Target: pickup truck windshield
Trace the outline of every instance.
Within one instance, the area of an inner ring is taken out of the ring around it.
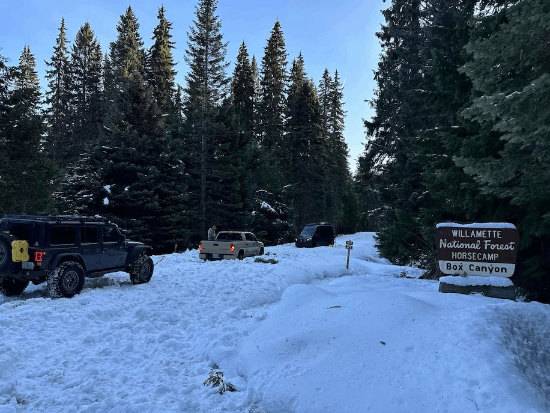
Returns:
[[[223,232],[219,233],[216,239],[216,240],[221,241],[241,241],[242,239],[242,237],[240,233],[226,233]]]

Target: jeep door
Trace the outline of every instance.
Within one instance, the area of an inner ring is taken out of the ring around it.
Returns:
[[[127,253],[126,251],[124,238],[120,233],[115,225],[106,225],[102,227],[102,249],[101,260],[102,268],[110,268],[123,267],[125,266]]]
[[[95,225],[93,226],[84,226],[80,227],[80,234],[81,254],[87,271],[94,271],[101,268],[101,249],[99,233],[99,227]]]

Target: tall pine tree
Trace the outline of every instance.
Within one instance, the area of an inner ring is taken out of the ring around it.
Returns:
[[[348,148],[344,135],[345,113],[343,106],[343,84],[341,83],[338,71],[335,71],[333,80],[330,82],[330,86],[328,100],[328,109],[325,113],[324,129],[327,142],[327,169],[328,173],[327,190],[327,219],[331,222],[339,229],[353,230],[354,226],[352,222],[356,217],[349,215],[354,207],[354,196],[351,185],[351,174],[349,169],[348,158],[349,155]],[[346,213],[345,205],[348,208]]]
[[[100,45],[89,23],[87,21],[78,31],[71,50],[71,77],[72,129],[72,135],[69,146],[70,153],[65,158],[71,163],[79,160],[83,154],[88,152],[98,144],[103,132],[104,108],[103,81],[103,57]]]
[[[424,40],[421,25],[421,10],[422,2],[418,0],[393,0],[391,6],[383,12],[386,22],[377,36],[381,41],[383,52],[375,76],[378,88],[375,97],[370,103],[375,109],[375,115],[371,121],[366,121],[367,134],[372,140],[366,146],[366,151],[359,164],[361,178],[375,188],[377,203],[369,206],[371,213],[371,219],[375,219],[379,230],[377,241],[382,254],[387,258],[397,263],[405,263],[421,260],[426,246],[420,234],[418,215],[423,199],[424,190],[421,179],[421,168],[416,154],[415,143],[419,133],[425,126],[426,118],[429,114],[424,93],[424,61],[422,57],[421,48]]]
[[[260,128],[260,141],[263,149],[268,155],[268,163],[264,165],[261,184],[267,190],[273,192],[279,192],[282,186],[282,172],[280,160],[287,152],[282,143],[284,136],[286,102],[287,72],[287,52],[280,22],[276,20],[267,43],[262,60],[260,76],[260,100],[258,109]]]
[[[171,40],[172,36],[171,32],[172,28],[172,24],[166,19],[164,6],[158,9],[157,17],[159,21],[153,32],[153,40],[154,42],[149,51],[148,60],[149,81],[153,88],[155,97],[158,104],[164,114],[172,115],[175,111],[175,101],[176,89],[175,80],[176,72],[174,68],[176,64],[173,57],[172,51],[175,47],[175,43]]]
[[[546,301],[550,300],[550,280],[548,276],[550,265],[550,217],[548,187],[550,183],[550,174],[548,170],[550,147],[550,68],[549,28],[550,9],[546,0],[525,0],[480,20],[466,49],[472,55],[472,60],[464,65],[462,70],[472,81],[475,93],[474,98],[468,107],[461,112],[462,116],[476,126],[469,138],[463,141],[459,152],[455,155],[454,160],[479,186],[481,194],[498,198],[503,217],[518,226],[521,236],[519,272],[524,278],[516,280],[522,285],[533,287],[537,284],[530,276],[538,277],[538,293]]]
[[[295,221],[299,228],[309,222],[321,221],[326,219],[326,196],[325,185],[328,179],[328,171],[326,167],[327,151],[326,141],[322,137],[320,107],[315,86],[306,76],[303,57],[301,53],[292,63],[288,93],[287,124],[287,132],[284,141],[289,156],[282,158],[283,165],[288,170],[287,181],[291,184],[292,192],[292,203],[295,214]]]
[[[254,81],[254,73],[244,41],[240,47],[236,61],[231,86],[231,116],[232,132],[234,136],[234,149],[240,153],[239,178],[241,185],[241,198],[243,202],[243,212],[251,213],[254,207],[254,197],[257,189],[256,172],[258,168],[259,149],[255,140],[255,103],[256,93]]]
[[[64,19],[62,19],[53,54],[50,61],[45,63],[49,68],[46,72],[46,77],[48,80],[48,88],[45,101],[46,107],[46,117],[48,124],[48,132],[45,141],[45,149],[60,166],[64,166],[70,162],[68,158],[72,152],[71,147],[72,133],[73,129],[71,126],[71,70],[69,58],[68,43],[66,36],[66,29]]]
[[[216,14],[217,0],[200,0],[195,11],[196,18],[189,31],[185,60],[191,69],[186,76],[186,82],[184,102],[184,111],[186,122],[186,130],[185,145],[188,156],[190,183],[189,187],[192,203],[197,206],[197,219],[193,228],[193,232],[197,241],[206,235],[206,227],[226,218],[219,216],[223,203],[221,197],[229,193],[216,187],[224,177],[218,161],[227,149],[227,145],[217,146],[217,140],[222,139],[225,132],[222,126],[226,119],[220,119],[222,105],[227,94],[230,80],[225,73],[228,65],[225,61],[227,44],[223,40],[221,29],[221,22]],[[229,210],[236,199],[226,199]],[[227,221],[223,225],[231,225]]]
[[[29,46],[25,46],[21,54],[18,66],[11,69],[8,75],[4,80],[3,102],[0,122],[1,133],[0,140],[0,150],[5,162],[0,167],[0,182],[2,195],[0,199],[0,212],[9,213],[53,213],[52,188],[52,180],[55,173],[55,164],[43,150],[41,144],[42,136],[45,130],[45,124],[41,109],[41,96],[35,58],[31,52]]]
[[[188,247],[188,233],[186,227],[186,189],[182,162],[173,151],[166,133],[164,119],[156,102],[152,87],[147,83],[146,56],[139,30],[139,25],[132,9],[128,7],[117,26],[118,38],[111,45],[106,68],[107,99],[108,105],[106,124],[108,132],[103,143],[89,159],[99,161],[95,169],[100,171],[102,187],[108,189],[102,207],[105,213],[113,215],[128,232],[132,236],[149,243],[159,252],[173,251],[176,245]]]

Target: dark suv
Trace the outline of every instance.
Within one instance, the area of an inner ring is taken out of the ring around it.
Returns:
[[[334,244],[335,238],[333,228],[331,224],[322,222],[324,223],[314,223],[305,225],[299,237],[297,238],[295,243],[296,247],[307,247],[326,246]]]
[[[132,284],[149,283],[153,273],[154,265],[151,258],[152,248],[142,243],[129,241],[121,234],[117,225],[102,217],[73,216],[5,215],[0,221],[0,293],[7,296],[20,295],[31,281],[37,285],[46,281],[51,297],[71,297],[81,292],[86,277],[100,277],[107,273],[122,271],[129,272]]]

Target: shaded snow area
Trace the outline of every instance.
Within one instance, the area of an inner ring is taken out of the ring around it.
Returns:
[[[469,412],[520,413],[549,411],[550,377],[550,309],[548,305],[438,292],[438,281],[419,280],[420,270],[394,266],[379,257],[370,232],[337,238],[336,246],[299,250],[292,244],[266,248],[262,263],[248,257],[242,261],[201,262],[197,250],[155,258],[156,268],[150,284],[133,286],[124,272],[87,282],[81,294],[71,299],[49,299],[44,285],[31,286],[19,298],[0,298],[0,413],[59,412],[244,412],[256,413],[300,412],[410,412]],[[353,240],[350,267],[347,271],[345,240]]]
[[[440,278],[440,282],[444,282],[444,283],[462,286],[480,286],[487,285],[499,287],[508,287],[513,286],[512,282],[509,278],[496,276],[445,276]]]

